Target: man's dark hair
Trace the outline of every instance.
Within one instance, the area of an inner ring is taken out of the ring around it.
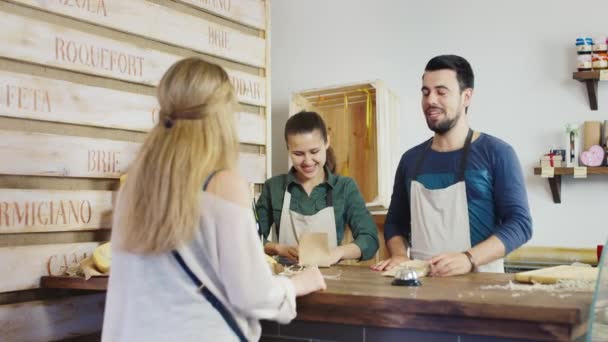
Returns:
[[[428,62],[425,68],[425,71],[435,71],[445,69],[453,70],[456,74],[460,89],[460,92],[468,88],[474,88],[474,73],[468,61],[462,57],[455,55],[441,55],[433,58]]]

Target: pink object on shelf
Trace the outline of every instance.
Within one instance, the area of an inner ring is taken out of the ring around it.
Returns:
[[[602,165],[603,160],[604,156],[604,151],[602,147],[598,145],[592,145],[588,150],[581,153],[580,160],[583,165],[593,167]]]
[[[598,265],[600,261],[602,255],[603,245],[597,245],[597,255]]]

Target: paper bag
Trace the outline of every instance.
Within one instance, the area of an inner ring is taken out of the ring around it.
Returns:
[[[324,267],[329,267],[331,261],[328,237],[328,233],[303,233],[299,238],[299,264],[302,265]]]

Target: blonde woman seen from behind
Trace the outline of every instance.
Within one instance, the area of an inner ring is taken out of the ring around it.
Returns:
[[[119,194],[114,213],[112,238],[113,262],[108,287],[102,341],[254,341],[259,339],[261,332],[259,320],[264,319],[287,323],[296,316],[295,297],[325,288],[325,283],[318,269],[309,269],[291,279],[272,275],[259,244],[246,181],[234,170],[239,148],[234,116],[235,99],[232,86],[226,72],[220,67],[197,58],[188,58],[175,63],[164,75],[158,87],[158,100],[161,108],[159,122],[149,134],[129,172],[129,177]]]

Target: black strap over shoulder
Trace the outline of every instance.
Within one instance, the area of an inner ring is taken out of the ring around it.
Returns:
[[[196,286],[196,287],[200,288],[202,294],[210,303],[220,314],[225,321],[229,326],[231,330],[235,333],[241,342],[247,342],[247,340],[242,332],[239,327],[235,319],[219,299],[208,290],[196,276],[187,265],[180,254],[175,250],[173,250],[172,253],[174,257],[180,266]]]
[[[217,171],[213,171],[207,178],[204,183],[203,187],[203,191],[205,191],[207,188],[211,180],[219,171],[220,170],[215,170]]]

